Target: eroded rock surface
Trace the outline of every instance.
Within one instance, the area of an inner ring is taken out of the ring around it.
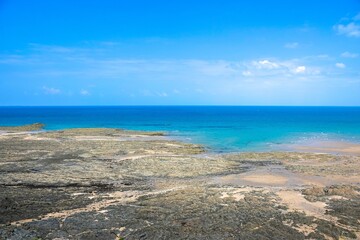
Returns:
[[[0,131],[11,132],[31,131],[38,131],[43,129],[45,125],[41,123],[36,123],[32,124],[19,126],[0,126]]]
[[[0,239],[229,239],[355,239],[360,237],[360,187],[360,157],[352,155],[334,155],[310,153],[278,152],[264,153],[208,154],[202,146],[171,140],[160,132],[142,132],[103,128],[93,129],[72,129],[60,131],[28,132],[34,129],[22,129],[14,135],[12,129],[8,129],[0,135]]]

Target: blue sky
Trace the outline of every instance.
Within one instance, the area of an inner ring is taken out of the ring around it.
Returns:
[[[0,0],[0,105],[321,105],[360,106],[360,0],[317,1],[313,0],[274,1],[256,0],[249,1],[217,0],[200,1],[180,0],[167,1],[163,0],[80,1],[60,0],[45,1],[41,0]]]

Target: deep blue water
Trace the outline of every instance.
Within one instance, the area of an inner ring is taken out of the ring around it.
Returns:
[[[46,124],[46,129],[60,129],[78,127],[113,127],[138,130],[160,130],[168,132],[171,136],[192,142],[203,144],[215,151],[230,151],[267,150],[280,143],[289,143],[309,139],[317,139],[321,140],[336,139],[360,142],[360,107],[253,107],[207,106],[122,106],[120,107],[0,107],[0,125],[17,125],[41,122]]]

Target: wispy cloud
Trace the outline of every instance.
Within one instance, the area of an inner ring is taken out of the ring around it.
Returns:
[[[86,96],[90,95],[90,92],[88,90],[82,89],[81,88],[80,93],[81,95]]]
[[[341,62],[337,63],[334,65],[338,68],[344,68],[347,66],[343,63],[339,63]]]
[[[2,64],[7,67],[10,65],[19,66],[22,75],[34,79],[42,79],[39,84],[45,94],[60,94],[71,91],[83,96],[100,94],[100,88],[122,89],[137,96],[160,98],[171,97],[181,94],[186,95],[192,90],[195,94],[196,89],[202,89],[203,92],[216,94],[217,90],[225,92],[231,90],[232,86],[248,86],[264,88],[307,82],[320,82],[328,78],[336,79],[352,69],[341,70],[342,66],[340,61],[325,55],[306,56],[299,58],[281,59],[274,57],[251,59],[239,61],[219,59],[215,60],[193,59],[132,59],[120,58],[116,55],[100,54],[102,45],[94,51],[90,49],[67,48],[46,46],[36,46],[32,51],[15,58],[22,60],[3,63],[1,60],[14,58],[13,56],[0,56],[0,65]],[[52,82],[57,81],[63,90],[46,85],[49,80]],[[344,52],[341,57],[355,57],[354,53]],[[89,86],[88,82],[96,82],[97,91]],[[77,79],[76,87],[67,79]],[[354,73],[350,81],[358,76],[358,73]],[[140,87],[146,89],[140,91]]]
[[[345,51],[347,52],[343,52],[341,55],[341,57],[346,58],[356,58],[360,55],[356,53],[352,53]]]
[[[248,77],[252,75],[252,72],[248,70],[244,71],[242,73],[243,76]]]
[[[143,96],[148,97],[167,97],[170,95],[167,92],[155,91],[147,89],[142,89],[144,90],[140,90],[140,94]],[[180,93],[178,90],[177,94]]]
[[[334,27],[338,34],[343,35],[345,35],[351,37],[360,37],[360,25],[358,25],[354,22],[352,22],[345,25],[343,24],[339,24]]]
[[[266,60],[252,61],[252,65],[259,69],[276,69],[280,67],[279,64],[273,61],[272,61],[265,59]]]
[[[43,88],[42,88],[45,94],[53,95],[60,94],[61,92],[61,90],[56,88],[51,87],[43,86]]]
[[[77,51],[77,48],[58,51],[61,47],[55,45],[54,49],[50,46],[43,47],[36,45],[34,54],[23,56],[21,63],[17,62],[11,64],[22,64],[26,65],[31,62],[32,74],[40,77],[57,78],[63,78],[67,77],[97,79],[97,78],[108,79],[120,79],[125,76],[136,75],[136,78],[150,79],[155,77],[158,79],[195,79],[209,78],[228,79],[234,79],[254,77],[288,75],[300,73],[305,73],[299,66],[305,66],[304,61],[309,62],[305,59],[291,59],[287,60],[267,59],[260,59],[245,61],[211,60],[189,59],[168,59],[164,60],[158,59],[123,59],[116,57],[103,56],[86,49]],[[309,74],[315,72],[313,67],[308,67],[305,72]],[[89,94],[88,90],[84,89],[80,94],[85,95]]]
[[[294,72],[298,74],[299,73],[305,73],[306,71],[306,67],[304,66],[299,66],[295,68],[294,71]]]
[[[299,47],[299,43],[297,42],[289,42],[291,43],[287,43],[283,46],[286,48],[290,49],[294,49]]]
[[[157,96],[162,97],[168,97],[168,93],[164,92],[157,92],[157,94],[156,92]]]
[[[333,26],[333,29],[340,35],[344,35],[350,37],[360,37],[360,21],[360,12],[359,14],[352,18],[352,20],[347,20],[347,22],[345,23],[340,23]]]
[[[246,77],[261,77],[270,76],[283,78],[292,77],[295,75],[301,74],[303,78],[306,75],[310,76],[321,75],[321,67],[314,65],[315,59],[317,62],[321,61],[321,58],[317,56],[309,56],[302,59],[275,60],[275,59],[270,60],[266,59],[254,61],[251,62],[251,64],[244,64],[247,66],[246,70],[242,72],[242,75]]]

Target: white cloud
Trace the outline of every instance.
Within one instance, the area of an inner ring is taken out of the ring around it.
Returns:
[[[345,35],[351,37],[360,37],[360,25],[358,25],[353,22],[350,23],[346,25],[340,24],[339,24],[334,27],[338,34],[343,35]]]
[[[343,63],[336,63],[335,66],[339,68],[344,68],[347,66]]]
[[[284,46],[285,48],[294,49],[298,47],[299,45],[299,43],[297,42],[292,42],[290,43],[286,43]]]
[[[60,89],[58,89],[50,87],[51,88],[44,86],[43,85],[43,90],[45,94],[47,94],[54,95],[59,94],[61,93]]]
[[[291,80],[292,82],[316,81],[332,74],[331,70],[335,71],[335,66],[329,70],[328,55],[311,56],[289,59],[278,59],[274,57],[251,59],[240,61],[229,60],[179,59],[126,59],[120,58],[115,55],[105,57],[89,50],[73,51],[64,51],[53,56],[53,49],[41,48],[42,52],[37,51],[33,55],[24,55],[30,62],[34,56],[37,60],[32,69],[31,75],[38,78],[58,80],[75,78],[82,82],[77,92],[78,95],[94,95],[88,81],[94,82],[106,79],[106,84],[112,84],[123,85],[127,79],[133,79],[134,83],[143,83],[147,86],[160,85],[160,89],[138,90],[132,90],[138,96],[146,96],[154,98],[177,96],[176,88],[182,90],[186,84],[199,91],[209,92],[209,88],[219,88],[221,81],[225,84],[235,83],[240,84],[257,84],[261,86],[266,80],[278,85]],[[47,87],[44,91],[48,94],[59,94],[61,90]],[[172,81],[172,88],[168,89],[162,84],[166,81]],[[66,94],[62,90],[61,94]]]
[[[106,58],[98,54],[102,49],[91,50],[86,48],[82,49],[75,48],[62,51],[57,51],[63,47],[55,46],[55,47],[38,45],[32,50],[36,53],[25,58],[26,61],[34,62],[33,74],[42,77],[67,77],[88,78],[95,79],[99,78],[112,79],[119,79],[125,75],[127,79],[130,75],[140,79],[150,79],[150,77],[156,75],[156,79],[169,79],[169,76],[179,79],[199,79],[200,82],[205,77],[221,79],[245,79],[269,76],[277,76],[288,77],[294,74],[301,73],[305,73],[308,75],[318,75],[321,71],[320,67],[316,67],[323,58],[328,58],[328,55],[320,56],[309,56],[297,59],[287,59],[279,60],[275,58],[250,59],[246,61],[210,60],[196,59],[123,59],[115,56]],[[86,95],[91,93],[87,88],[78,94]],[[142,94],[157,96],[156,92],[146,93]],[[306,71],[298,67],[306,64]],[[61,67],[63,66],[71,66],[71,68]],[[64,63],[60,65],[55,63],[60,62]],[[52,55],[56,49],[56,55]],[[36,63],[32,60],[36,57]],[[53,63],[51,64],[41,64],[43,63]],[[316,59],[316,65],[313,64]]]
[[[358,54],[356,53],[352,53],[345,51],[347,52],[343,52],[341,55],[341,57],[348,58],[357,58],[358,56]]]
[[[61,53],[59,54],[68,53],[72,53],[76,51],[80,51],[81,49],[79,48],[67,47],[52,45],[43,45],[34,43],[30,43],[29,45],[33,50],[42,51],[50,52],[55,53]]]
[[[350,37],[360,37],[360,22],[359,24],[360,17],[360,13],[353,17],[353,22],[350,22],[342,24],[335,24],[333,28],[338,34],[343,35]]]
[[[246,77],[250,75],[252,79],[263,78],[270,78],[272,77],[282,79],[295,77],[295,75],[299,75],[297,76],[303,78],[305,77],[309,79],[320,78],[323,72],[324,68],[322,61],[327,61],[328,59],[323,57],[315,56],[309,56],[301,58],[296,59],[275,60],[277,59],[267,60],[254,60],[250,62],[246,62],[242,63],[244,67],[239,71],[238,75]]]
[[[90,92],[88,90],[82,89],[81,88],[80,94],[84,96],[90,95]]]
[[[299,66],[295,68],[294,71],[294,72],[298,74],[299,73],[304,73],[306,71],[306,67],[304,66]]]
[[[270,61],[265,59],[265,60],[254,61],[252,62],[254,66],[260,69],[274,69],[279,68],[279,64],[275,62]]]
[[[252,75],[251,71],[244,71],[243,70],[242,75],[248,77],[246,76],[251,76]]]
[[[166,97],[169,95],[165,92],[157,92],[157,96],[162,97]]]

